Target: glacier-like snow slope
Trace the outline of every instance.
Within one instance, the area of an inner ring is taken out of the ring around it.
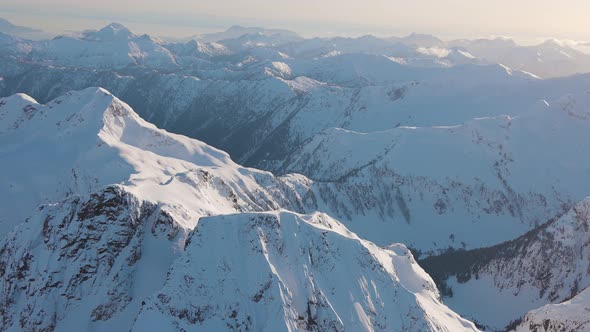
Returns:
[[[146,302],[135,324],[135,331],[169,331],[199,329],[210,331],[250,330],[259,331],[342,331],[346,330],[359,331],[477,331],[473,324],[462,319],[440,303],[436,289],[430,277],[416,264],[407,248],[398,244],[382,249],[369,242],[360,239],[333,219],[323,214],[299,215],[283,211],[274,213],[244,214],[204,218],[189,238],[184,253],[174,264],[163,288]]]
[[[301,215],[286,211],[255,214],[243,212],[302,207],[308,180],[296,174],[280,180],[269,173],[241,167],[232,162],[227,154],[198,141],[161,130],[143,120],[127,105],[100,87],[67,94],[43,106],[23,94],[0,100],[0,137],[3,174],[2,200],[3,232],[18,223],[0,244],[0,329],[9,331],[136,330],[156,329],[189,330],[215,329],[220,331],[263,330],[317,331],[329,327],[338,331],[346,329],[373,331],[477,331],[475,327],[442,304],[434,282],[417,264],[406,247],[397,244],[381,249],[349,232],[342,224],[323,214]],[[238,212],[232,216],[204,219],[202,229],[197,223],[201,217]],[[201,287],[190,287],[192,282],[199,282]]]
[[[435,278],[441,288],[445,302],[457,312],[492,330],[501,330],[512,322],[518,322],[528,311],[550,303],[556,304],[573,297],[590,285],[590,198],[586,198],[573,206],[570,210],[559,217],[555,218],[517,239],[492,247],[469,251],[457,251],[420,261],[426,270]],[[554,306],[546,306],[536,314],[526,315],[530,323],[538,324],[543,311]],[[574,317],[581,313],[578,311],[567,317]],[[584,314],[578,317],[583,324]],[[559,320],[553,324],[554,328],[560,324]],[[544,331],[539,326],[537,331]]]

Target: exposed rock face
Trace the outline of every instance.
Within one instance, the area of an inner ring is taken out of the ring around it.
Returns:
[[[181,250],[186,233],[158,203],[144,202],[117,185],[84,197],[75,197],[59,203],[41,206],[27,221],[16,228],[3,243],[0,252],[1,269],[0,294],[2,305],[0,329],[6,330],[10,328],[28,331],[52,331],[58,327],[84,329],[90,328],[92,322],[107,321],[117,314],[121,317],[121,328],[130,326],[140,302],[163,284],[167,267]]]

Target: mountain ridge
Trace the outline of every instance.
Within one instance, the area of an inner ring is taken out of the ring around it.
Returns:
[[[31,215],[16,226],[0,244],[0,297],[6,305],[0,313],[0,329],[37,331],[70,330],[157,329],[163,324],[172,329],[214,327],[219,330],[235,331],[246,328],[314,331],[326,327],[342,330],[348,327],[366,331],[387,330],[394,325],[405,331],[441,330],[477,331],[476,327],[453,312],[442,303],[432,279],[418,266],[409,250],[401,244],[382,249],[350,232],[341,223],[321,213],[306,215],[283,210],[305,208],[307,180],[298,174],[277,178],[270,173],[242,167],[232,162],[226,153],[181,135],[171,134],[144,121],[126,104],[102,88],[90,88],[69,93],[42,106],[24,94],[1,100],[0,120],[7,129],[0,134],[0,141],[8,143],[0,153],[11,164],[20,166],[9,176],[13,186],[45,196],[27,200],[19,211],[14,211],[15,203],[2,203],[7,215],[17,216],[28,211]],[[340,271],[351,266],[334,252],[323,253],[324,246],[357,254],[358,277],[367,283],[355,284],[354,280],[340,280],[338,294],[354,292],[360,299],[328,295],[330,284],[314,282],[327,278],[335,282],[345,276],[331,273],[316,260],[334,261]],[[263,276],[255,265],[232,264],[235,272],[227,271],[229,257],[238,261],[259,260],[268,262],[265,268],[276,276],[262,282],[261,295],[235,297],[235,277],[240,276],[247,283],[241,294],[253,291],[257,279]],[[48,184],[41,170],[53,175],[63,173],[88,184],[77,188],[62,184]],[[190,274],[210,271],[200,290],[182,291],[182,300],[176,300],[177,290],[191,280]],[[267,261],[269,253],[280,256],[286,247],[290,253],[283,258],[296,259],[279,271],[279,261]],[[216,304],[194,305],[205,299],[202,295],[220,291],[232,297],[217,298]],[[43,160],[29,170],[18,159],[21,153]],[[393,296],[380,297],[381,293],[404,294],[402,301]],[[309,264],[309,276],[299,269],[300,263]],[[284,310],[285,316],[276,316],[276,303]],[[40,140],[54,159],[45,158]],[[154,325],[153,314],[167,318]],[[298,253],[311,250],[308,261]],[[247,234],[250,241],[232,241]],[[291,271],[299,273],[299,277],[290,280]],[[76,173],[69,175],[72,159]],[[306,301],[302,289],[311,290]],[[193,260],[192,256],[202,257],[207,261]],[[77,146],[72,154],[67,145]],[[177,280],[175,273],[186,275]],[[64,154],[55,157],[55,150]],[[89,168],[92,163],[101,168]],[[194,245],[204,240],[200,248]],[[57,185],[61,192],[52,191]]]

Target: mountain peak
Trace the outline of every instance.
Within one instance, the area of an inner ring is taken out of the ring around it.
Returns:
[[[19,94],[0,99],[0,119],[3,125],[0,129],[0,133],[7,133],[14,130],[23,130],[23,134],[31,130],[39,133],[44,130],[48,130],[48,123],[55,124],[59,129],[60,135],[65,135],[73,133],[77,135],[86,135],[90,132],[98,133],[101,128],[107,124],[104,120],[116,117],[128,117],[139,118],[128,105],[119,100],[104,88],[96,87],[91,87],[78,91],[72,91],[49,102],[45,105],[37,103],[33,98],[25,94]]]
[[[56,103],[60,104],[66,101],[70,102],[74,102],[79,105],[89,105],[96,106],[100,102],[109,103],[113,101],[116,97],[107,90],[101,87],[89,87],[82,90],[68,92],[64,95],[49,102],[47,105]]]
[[[116,22],[112,22],[103,28],[103,29],[107,29],[120,30],[127,29],[124,25]]]
[[[138,115],[126,104],[113,95],[107,90],[101,87],[90,87],[83,90],[70,92],[58,100],[54,100],[47,104],[48,107],[61,106],[56,108],[62,112],[59,116],[59,123],[63,126],[68,126],[79,127],[83,124],[93,127],[92,132],[101,130],[102,131],[106,130],[110,133],[119,132],[123,129],[113,129],[127,125],[126,120],[121,120],[124,118],[132,119],[137,122],[141,121]]]
[[[411,45],[425,47],[431,47],[441,45],[443,42],[438,38],[432,35],[428,34],[422,34],[414,32],[400,39],[402,42]]]
[[[246,27],[239,25],[233,25],[229,27],[226,31],[231,31],[242,30],[247,29]]]
[[[93,31],[87,32],[83,35],[86,39],[106,41],[115,40],[123,40],[131,38],[137,36],[128,29],[128,28],[123,25],[119,23],[110,23],[110,24],[97,31]]]
[[[321,331],[350,329],[356,331],[391,331],[402,325],[404,331],[450,330],[455,331],[477,331],[474,325],[452,312],[438,300],[438,292],[432,280],[416,263],[408,249],[400,245],[387,250],[359,238],[337,221],[324,214],[301,215],[283,210],[279,212],[245,213],[202,218],[196,230],[189,235],[183,255],[171,269],[164,287],[147,301],[136,321],[135,331],[145,330],[156,318],[162,328],[175,327],[188,330],[216,330],[216,326],[237,326],[245,330],[268,331],[284,331],[286,326],[299,331]],[[184,318],[194,311],[207,313]],[[190,312],[186,315],[168,314]],[[207,269],[202,266],[217,267]]]
[[[5,19],[0,17],[0,32],[4,32],[10,34],[17,33],[24,33],[39,32],[39,30],[27,27],[20,26],[16,25],[9,21]]]
[[[119,33],[130,33],[130,30],[126,27],[123,25],[119,23],[113,22],[102,28],[100,31],[105,32],[112,32],[116,34]]]
[[[0,133],[3,143],[18,145],[36,153],[30,155],[14,153],[15,162],[6,168],[10,173],[13,186],[7,189],[10,194],[0,191],[3,196],[10,196],[16,203],[6,205],[19,207],[8,211],[0,211],[9,216],[0,225],[0,230],[5,231],[24,218],[24,213],[33,207],[36,197],[24,197],[26,192],[14,191],[10,188],[20,188],[21,183],[26,183],[38,193],[49,198],[64,193],[85,193],[111,183],[123,183],[133,174],[142,174],[148,181],[135,183],[135,185],[173,188],[183,197],[189,197],[190,186],[201,176],[196,170],[202,167],[220,167],[233,170],[237,168],[226,153],[187,137],[166,132],[140,118],[131,107],[103,88],[93,87],[78,91],[72,91],[45,104],[39,104],[25,94],[0,99]],[[43,169],[36,171],[41,177],[50,176],[51,181],[36,182],[19,169],[31,165],[43,165]],[[231,202],[224,205],[217,202],[206,207],[211,213],[216,210],[231,212]],[[198,212],[203,209],[203,203],[195,199],[181,204]],[[155,190],[149,189],[141,193],[158,196],[162,189]],[[225,179],[216,186],[228,191],[227,185],[231,180]],[[261,202],[249,202],[251,196],[243,194],[249,205],[255,206]],[[186,223],[194,225],[199,217],[193,217]],[[48,146],[59,146],[59,150],[44,148]],[[214,171],[208,171],[206,175],[211,179]],[[170,201],[172,195],[168,194],[166,200]]]

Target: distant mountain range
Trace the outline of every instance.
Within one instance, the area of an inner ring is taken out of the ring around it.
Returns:
[[[245,35],[257,35],[275,38],[280,38],[285,41],[294,42],[304,40],[296,33],[288,30],[280,29],[267,29],[259,27],[247,27],[235,25],[222,32],[218,32],[199,35],[194,36],[195,39],[207,42],[219,42],[224,40],[240,38]]]
[[[37,39],[47,38],[47,34],[41,30],[28,27],[21,26],[15,25],[9,21],[0,17],[0,33],[9,34],[20,37],[24,38]]]

